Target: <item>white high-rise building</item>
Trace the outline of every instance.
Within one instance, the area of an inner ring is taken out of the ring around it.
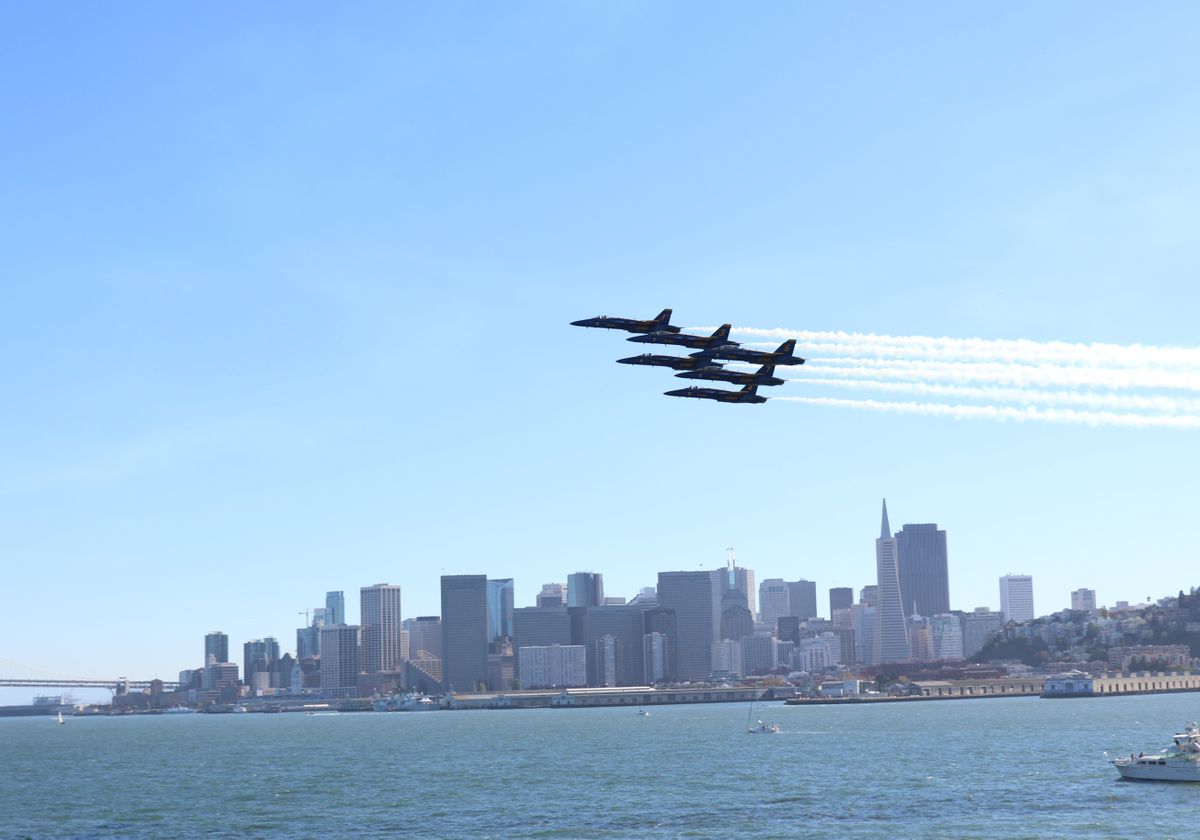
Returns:
[[[1091,589],[1082,588],[1071,592],[1071,610],[1092,611],[1096,609],[1096,591]]]
[[[399,671],[404,657],[401,614],[401,587],[394,585],[380,583],[360,589],[361,629],[361,642],[362,646],[360,667],[367,673]]]
[[[1035,618],[1032,577],[1028,575],[1009,575],[1002,576],[999,580],[1001,612],[1005,622],[1012,621],[1030,621]]]
[[[759,603],[760,619],[763,624],[768,626],[773,633],[776,629],[778,618],[792,615],[791,608],[790,589],[787,583],[781,579],[768,579],[762,581],[759,586]]]

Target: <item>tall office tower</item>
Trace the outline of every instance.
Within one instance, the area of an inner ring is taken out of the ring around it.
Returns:
[[[671,673],[670,660],[670,642],[667,636],[660,632],[648,632],[643,637],[643,654],[644,680],[646,685],[652,685],[668,679]]]
[[[722,582],[722,593],[732,590],[738,590],[745,594],[747,602],[746,606],[752,614],[756,614],[755,572],[751,569],[736,566],[732,548],[727,551],[727,564],[725,576]]]
[[[212,631],[205,635],[205,656],[203,661],[206,666],[210,662],[209,656],[213,657],[216,663],[224,663],[229,661],[228,656],[228,635],[220,631]]]
[[[567,607],[583,607],[600,606],[604,604],[602,574],[589,572],[577,572],[568,576],[567,593]]]
[[[797,616],[803,620],[818,617],[816,591],[816,583],[802,579],[787,584],[790,595],[791,614]]]
[[[964,659],[962,623],[959,616],[954,614],[941,614],[930,617],[929,624],[931,633],[932,653],[932,659],[940,661],[955,661]]]
[[[525,676],[522,672],[521,648],[529,647],[570,646],[572,642],[569,615],[565,606],[556,607],[536,607],[518,608],[513,611],[513,646],[515,657],[515,676],[527,687]]]
[[[1091,589],[1082,588],[1071,592],[1071,610],[1092,611],[1096,609],[1096,591]]]
[[[647,609],[643,613],[643,632],[646,637],[657,634],[663,638],[666,649],[663,655],[664,673],[655,678],[654,682],[675,680],[675,666],[677,654],[676,647],[677,631],[676,616],[673,610],[657,605],[657,593],[654,600],[656,605]],[[651,665],[646,664],[647,674]]]
[[[592,687],[614,687],[618,685],[618,671],[622,669],[624,649],[616,638],[607,634],[592,640],[586,647],[588,664],[588,685]]]
[[[879,600],[879,589],[878,585],[865,585],[860,591],[860,598],[859,603],[865,606],[877,607]]]
[[[759,596],[760,618],[761,622],[775,628],[780,617],[792,615],[790,595],[791,591],[787,583],[781,579],[766,579],[759,586]]]
[[[587,648],[589,684],[597,686],[614,685],[624,686],[641,684],[644,676],[643,647],[643,609],[637,606],[620,605],[584,608],[582,612],[582,641]],[[597,641],[602,639],[610,640],[599,646]],[[611,655],[612,667],[610,671],[608,659]]]
[[[720,640],[729,639],[739,640],[754,634],[754,619],[747,605],[746,595],[738,589],[729,589],[721,595],[721,613]]]
[[[801,637],[801,633],[800,629],[801,619],[796,616],[781,616],[777,621],[775,632],[775,637],[780,641],[789,641],[795,644],[799,642]]]
[[[1003,576],[999,579],[1000,593],[1000,609],[1005,621],[1029,621],[1035,619],[1032,577],[1027,575],[1010,575]]]
[[[905,609],[903,604],[897,562],[897,544],[890,532],[885,500],[883,502],[881,536],[876,542],[877,586],[879,602],[876,623],[876,631],[873,660],[871,664],[876,664],[909,660],[911,656]]]
[[[871,664],[874,653],[874,644],[876,629],[878,608],[875,604],[869,605],[860,603],[853,606],[851,610],[852,623],[855,639],[855,652],[854,661],[864,664]]]
[[[507,579],[489,579],[487,584],[488,606],[488,627],[489,643],[501,638],[513,638],[512,620],[514,607],[514,594],[513,579]]]
[[[1002,629],[1005,620],[1000,612],[991,612],[987,607],[978,607],[971,613],[964,613],[961,618],[963,639],[963,658],[969,659],[977,654],[984,646],[992,635]]]
[[[830,618],[833,619],[836,610],[848,610],[853,604],[853,589],[849,587],[834,587],[829,590]]]
[[[296,641],[297,659],[303,659],[317,655],[319,655],[319,626],[299,627],[296,632]]]
[[[368,674],[380,672],[395,672],[401,670],[403,658],[402,649],[401,587],[386,583],[360,588],[361,669]]]
[[[445,683],[455,691],[475,691],[480,684],[486,684],[487,676],[488,639],[487,580],[486,575],[454,575],[441,577],[441,620],[443,640],[443,671]]]
[[[317,607],[312,610],[312,618],[311,627],[321,627],[331,623],[328,616],[328,610],[324,607]]]
[[[680,680],[701,680],[708,676],[711,669],[712,644],[717,641],[720,628],[720,616],[721,572],[703,571],[659,572],[657,589],[660,606],[674,611],[676,620],[675,658],[674,663],[676,678]]]
[[[895,536],[900,585],[905,612],[910,615],[914,612],[926,617],[949,612],[948,561],[946,531],[938,529],[937,524],[906,524]]]
[[[357,691],[357,681],[360,670],[359,653],[360,629],[358,625],[332,624],[320,628],[320,643],[322,652],[320,662],[321,693],[331,696],[353,696]]]
[[[440,616],[422,616],[410,619],[406,619],[402,622],[402,626],[409,635],[409,659],[424,658],[441,658],[442,645]]]
[[[344,591],[328,591],[326,595],[326,623],[334,625],[345,624],[346,619],[345,610]]]
[[[275,662],[279,659],[280,651],[278,642],[272,636],[259,640],[252,640],[244,643],[244,654],[243,677],[244,683],[256,694],[261,690],[273,687],[270,676]]]
[[[545,608],[548,607],[559,607],[566,606],[566,601],[564,587],[561,583],[545,583],[542,588],[536,599],[536,606]]]

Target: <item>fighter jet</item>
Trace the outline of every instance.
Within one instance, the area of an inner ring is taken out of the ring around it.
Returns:
[[[680,333],[680,327],[669,324],[672,313],[672,309],[664,309],[655,319],[643,320],[604,316],[570,322],[575,326],[625,330],[626,332],[647,334],[662,333]]]
[[[694,386],[663,393],[669,396],[708,399],[721,402],[734,403],[747,403],[760,404],[766,402],[768,398],[757,395],[757,385],[748,385],[739,391],[731,391],[722,389],[699,387]]]
[[[720,359],[745,362],[763,365],[799,365],[804,363],[806,359],[794,356],[795,340],[791,339],[782,343],[776,351],[760,351],[743,348],[737,345],[729,346],[720,346],[712,349],[708,355]]]
[[[730,382],[738,385],[773,386],[782,385],[786,380],[774,376],[775,365],[768,364],[762,366],[757,372],[732,371],[719,366],[707,367],[676,374],[678,378],[683,378]]]
[[[721,364],[712,360],[711,356],[705,353],[699,353],[688,356],[655,355],[647,353],[638,356],[634,356],[617,360],[621,364],[667,367],[677,370],[690,371],[698,371],[706,369],[721,370]]]
[[[736,348],[738,344],[729,340],[731,325],[725,324],[720,327],[710,336],[700,336],[689,334],[669,334],[661,332],[635,336],[626,339],[632,342],[664,344],[688,347],[701,351],[698,355],[705,354],[712,355],[717,349],[725,349]]]

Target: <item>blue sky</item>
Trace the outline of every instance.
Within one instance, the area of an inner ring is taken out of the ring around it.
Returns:
[[[1200,467],[1200,432],[941,419],[787,403],[723,406],[661,397],[678,379],[611,363],[638,350],[618,333],[573,329],[567,322],[601,313],[644,317],[674,306],[677,324],[1196,347],[1200,122],[1199,12],[1192,4],[907,4],[435,4],[206,6],[15,4],[0,11],[3,190],[0,194],[0,384],[8,395],[0,434],[0,551],[9,634],[0,671],[101,677],[167,675],[199,664],[203,633],[222,628],[234,644],[269,634],[291,648],[300,612],[341,588],[356,618],[358,587],[383,580],[402,585],[406,616],[438,612],[438,575],[468,572],[515,578],[517,605],[574,570],[603,571],[608,593],[632,595],[662,570],[718,566],[728,545],[759,574],[859,587],[872,581],[880,499],[887,496],[893,524],[935,521],[949,532],[952,606],[998,605],[998,575],[1032,573],[1039,612],[1067,606],[1071,588],[1095,587],[1102,603],[1157,597],[1200,582],[1194,572],[1194,476]]]

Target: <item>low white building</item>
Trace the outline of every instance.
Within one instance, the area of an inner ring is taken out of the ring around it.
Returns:
[[[523,688],[529,689],[563,687],[584,687],[587,683],[586,648],[582,645],[561,645],[556,644],[547,646],[525,646],[518,649],[519,671]]]

